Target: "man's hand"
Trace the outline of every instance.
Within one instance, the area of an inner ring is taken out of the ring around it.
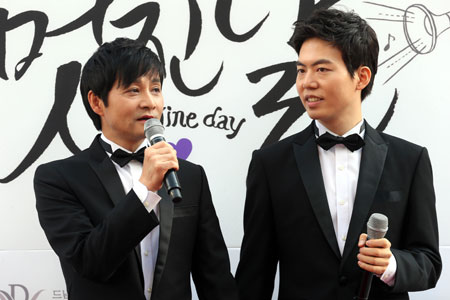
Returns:
[[[159,142],[149,147],[145,151],[145,157],[144,157],[142,173],[139,181],[145,185],[149,191],[155,192],[161,188],[164,176],[168,170],[173,169],[178,170],[179,168],[178,162],[176,154],[176,150],[169,144],[165,142]]]
[[[378,239],[373,239],[367,240],[367,234],[361,234],[359,240],[358,245],[360,249],[358,256],[358,265],[363,269],[378,275],[382,275],[385,271],[389,263],[389,260],[392,255],[390,248],[392,244],[386,238]]]

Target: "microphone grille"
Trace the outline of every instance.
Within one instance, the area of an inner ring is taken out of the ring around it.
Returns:
[[[369,239],[379,239],[384,237],[388,229],[388,220],[387,216],[384,215],[379,213],[373,213],[370,217],[367,224],[367,232]]]
[[[164,133],[165,128],[164,127],[161,123],[159,119],[154,118],[150,118],[152,119],[149,119],[145,122],[144,127],[145,136],[150,140],[151,137],[155,135],[163,135]]]

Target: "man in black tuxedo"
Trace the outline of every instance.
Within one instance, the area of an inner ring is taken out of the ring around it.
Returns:
[[[201,166],[177,158],[175,150],[167,143],[161,142],[149,147],[144,135],[144,122],[150,118],[160,118],[163,110],[162,82],[165,75],[164,67],[156,55],[142,43],[124,38],[119,38],[112,42],[103,44],[88,61],[83,70],[80,87],[84,105],[96,128],[102,131],[94,140],[89,148],[69,158],[44,164],[37,168],[34,182],[39,219],[51,246],[59,257],[71,300],[126,299],[158,300],[191,299],[190,274],[194,281],[199,299],[218,300],[237,299],[237,289],[230,270],[229,258],[213,205],[206,176]],[[183,197],[182,201],[174,204],[162,186],[163,176],[170,169],[177,169]],[[127,161],[120,161],[119,151],[126,154],[137,153]]]
[[[378,44],[375,32],[367,23],[354,13],[330,9],[316,11],[308,19],[297,22],[290,43],[298,53],[296,86],[302,103],[313,122],[308,128],[279,142],[254,152],[247,177],[247,192],[244,216],[244,235],[236,277],[241,300],[263,300],[272,298],[275,273],[279,262],[279,299],[350,300],[357,294],[363,270],[375,273],[369,299],[408,299],[408,291],[424,290],[435,286],[442,268],[439,250],[435,200],[430,160],[426,149],[401,139],[376,131],[362,118],[361,101],[370,93],[377,68]],[[389,217],[389,229],[385,238],[366,241],[366,222],[373,212],[381,213]]]

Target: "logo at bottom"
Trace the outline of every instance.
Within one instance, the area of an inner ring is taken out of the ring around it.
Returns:
[[[31,294],[25,286],[20,284],[9,284],[10,288],[10,294],[3,290],[0,290],[0,300],[37,300],[40,294],[44,291],[43,289],[39,291],[34,294]]]

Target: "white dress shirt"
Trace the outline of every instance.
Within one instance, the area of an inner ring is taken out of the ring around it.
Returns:
[[[161,199],[158,194],[147,190],[146,186],[139,181],[142,171],[142,163],[133,159],[132,161],[122,167],[113,161],[112,161],[118,173],[124,188],[125,194],[129,193],[132,188],[149,213],[153,210],[158,218],[159,220],[159,202]],[[146,299],[149,300],[151,296],[153,279],[157,256],[159,245],[159,234],[160,227],[157,226],[142,240],[140,244],[142,263],[142,267],[144,278],[144,291]],[[131,152],[109,140],[102,134],[101,137],[104,141],[110,145],[112,152],[118,149],[131,153]],[[147,140],[144,141],[137,149],[148,146]],[[111,153],[106,152],[109,157],[111,157]]]
[[[342,144],[338,144],[326,151],[318,145],[318,153],[328,204],[341,256],[344,249],[354,204],[359,174],[362,150],[361,148],[353,152],[349,150]],[[393,254],[390,259],[388,267],[381,277],[382,281],[391,286],[395,283],[396,261]],[[341,136],[346,137],[352,134],[359,134],[364,140],[365,130],[361,130],[364,120],[361,120],[357,125]],[[329,130],[318,121],[315,121],[319,136],[327,132],[335,136],[339,135]]]

